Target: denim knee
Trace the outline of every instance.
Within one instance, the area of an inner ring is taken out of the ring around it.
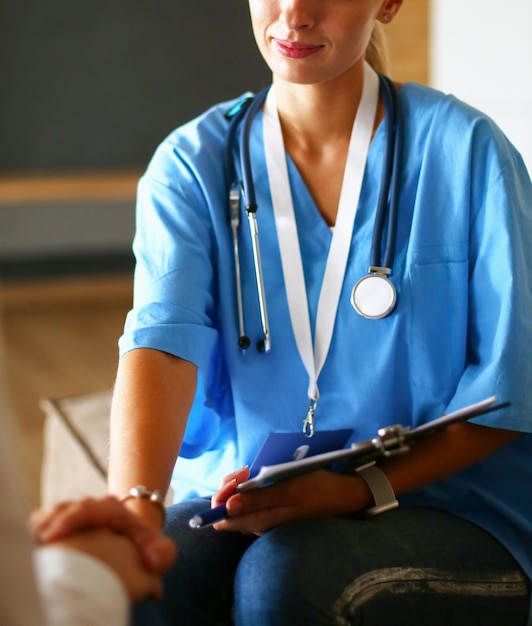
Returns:
[[[237,626],[294,626],[294,624],[304,624],[308,626],[329,626],[334,624],[331,597],[326,585],[322,585],[323,577],[313,575],[318,572],[319,562],[314,560],[314,555],[307,550],[303,551],[285,535],[286,526],[271,531],[259,538],[247,549],[238,566],[235,579],[234,619]]]
[[[426,624],[433,626],[447,626],[451,623],[472,626],[523,625],[526,621],[530,592],[529,581],[513,559],[501,545],[481,529],[446,513],[436,511],[403,509],[372,520],[362,521],[351,518],[334,518],[296,522],[276,528],[255,541],[242,556],[235,576],[235,623],[239,626],[292,626],[299,623],[308,626],[368,626]]]

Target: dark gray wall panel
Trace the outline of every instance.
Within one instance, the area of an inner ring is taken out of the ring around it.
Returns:
[[[144,165],[161,139],[177,125],[193,117],[215,102],[235,96],[248,89],[256,90],[268,83],[269,75],[257,51],[252,37],[247,2],[243,0],[1,0],[0,12],[0,171],[19,170],[124,167]]]

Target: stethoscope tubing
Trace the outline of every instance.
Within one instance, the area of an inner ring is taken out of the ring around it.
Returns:
[[[242,100],[225,115],[230,120],[224,158],[225,173],[231,199],[231,221],[236,269],[236,284],[239,327],[239,346],[245,350],[251,343],[244,329],[242,296],[237,229],[240,222],[239,201],[241,197],[248,216],[263,335],[263,339],[259,344],[259,350],[267,352],[271,349],[271,343],[256,217],[257,205],[251,162],[250,145],[251,127],[256,114],[262,106],[269,90],[268,86],[255,96]],[[395,254],[401,175],[400,166],[403,141],[402,117],[397,89],[388,77],[379,74],[380,91],[384,101],[386,113],[385,118],[386,147],[372,239],[369,271],[387,275],[391,273]],[[239,124],[243,126],[239,140],[241,175],[241,181],[237,181],[232,150]],[[382,259],[382,245],[386,228],[386,241],[384,257]],[[390,311],[395,306],[395,296]]]
[[[391,92],[393,104],[395,128],[394,129],[394,160],[391,177],[390,186],[390,206],[388,216],[388,227],[386,251],[384,262],[386,267],[392,268],[395,255],[398,222],[400,191],[402,172],[401,164],[403,149],[403,119],[398,91],[393,84],[391,80],[385,77]]]
[[[263,104],[269,90],[269,87],[260,92],[248,107],[243,120],[243,129],[240,139],[241,168],[243,181],[243,191],[244,203],[248,218],[252,247],[261,321],[263,333],[263,338],[259,345],[259,351],[269,352],[271,348],[271,339],[262,267],[257,221],[256,217],[257,205],[251,165],[250,144],[251,127],[254,117]]]
[[[243,193],[245,208],[248,213],[252,212],[256,212],[257,208],[256,198],[251,165],[250,144],[251,126],[255,116],[258,111],[262,106],[269,90],[269,87],[259,92],[247,109],[244,115],[243,124],[243,129],[240,138],[240,153],[242,177]]]
[[[389,78],[379,74],[381,90],[385,105],[386,114],[385,121],[386,149],[381,180],[389,184],[381,184],[376,213],[370,258],[370,266],[385,268],[391,271],[395,254],[400,176],[399,168],[402,149],[402,118],[397,90]],[[387,216],[388,218],[388,225],[384,258],[382,258],[382,240]]]
[[[235,175],[232,154],[232,147],[238,126],[242,121],[243,127],[239,143],[242,177],[242,182],[231,183],[230,188],[231,222],[235,263],[235,273],[239,329],[239,347],[244,350],[250,346],[251,342],[245,331],[238,240],[238,234],[237,230],[240,223],[239,205],[241,196],[247,213],[251,240],[260,313],[263,334],[263,339],[257,344],[260,351],[269,352],[271,348],[271,338],[261,259],[260,246],[256,216],[257,205],[252,174],[249,139],[251,131],[251,125],[256,114],[262,105],[269,90],[269,86],[253,98],[249,98],[236,105],[239,107],[232,117],[228,132],[225,154],[225,172],[227,181],[234,181]]]

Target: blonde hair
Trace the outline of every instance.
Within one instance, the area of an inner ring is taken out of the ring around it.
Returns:
[[[365,56],[366,60],[376,72],[386,74],[389,72],[389,61],[388,52],[385,35],[381,23],[376,23],[366,50]]]

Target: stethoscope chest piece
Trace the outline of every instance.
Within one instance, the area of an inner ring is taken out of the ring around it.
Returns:
[[[396,302],[396,291],[394,286],[387,276],[390,272],[389,268],[375,267],[369,267],[369,273],[360,279],[355,285],[352,291],[351,298],[351,303],[355,310],[364,318],[373,320],[383,318],[389,315],[394,309]]]

